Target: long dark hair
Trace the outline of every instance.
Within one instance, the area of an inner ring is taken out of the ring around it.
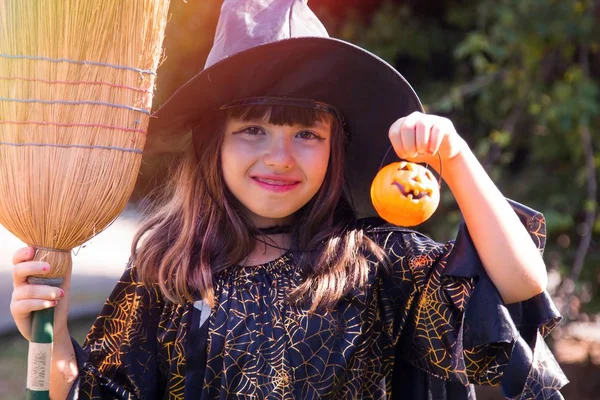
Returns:
[[[198,294],[213,307],[214,303],[213,274],[240,263],[256,246],[256,228],[242,210],[238,201],[226,187],[220,167],[220,152],[226,119],[265,120],[274,125],[295,124],[310,126],[317,121],[330,122],[332,131],[330,160],[323,184],[314,197],[296,213],[294,231],[294,249],[299,256],[295,259],[305,276],[301,284],[289,293],[290,301],[309,301],[311,311],[321,308],[330,309],[351,289],[366,285],[369,269],[368,255],[374,255],[376,260],[384,259],[384,251],[356,227],[355,214],[344,193],[344,166],[346,146],[346,136],[340,121],[327,112],[305,108],[284,106],[244,106],[221,111],[197,124],[193,131],[194,145],[181,159],[165,190],[162,203],[149,217],[134,238],[132,249],[134,263],[139,268],[141,280],[147,284],[158,284],[165,297],[177,303],[195,300]]]

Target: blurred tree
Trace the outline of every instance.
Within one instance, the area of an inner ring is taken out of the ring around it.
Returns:
[[[485,0],[472,3],[455,0],[429,2],[428,7],[410,1],[382,2],[369,16],[356,9],[346,8],[344,13],[326,6],[320,11],[335,36],[351,41],[371,50],[394,65],[413,84],[428,111],[449,116],[506,195],[544,212],[547,218],[549,239],[546,257],[550,268],[559,269],[565,278],[560,288],[563,299],[563,312],[576,318],[581,302],[589,302],[592,292],[597,293],[600,276],[598,242],[600,223],[597,217],[599,156],[595,150],[600,144],[600,28],[600,1],[522,0]],[[451,196],[445,190],[442,206],[434,219],[423,228],[440,240],[451,237],[459,215]],[[590,309],[599,310],[600,302],[595,302]]]
[[[598,25],[600,5],[597,1],[506,0],[499,2],[481,2],[477,8],[479,17],[475,28],[455,50],[457,61],[469,62],[476,77],[495,77],[489,85],[478,92],[476,108],[484,121],[494,127],[486,140],[478,144],[488,150],[488,160],[496,165],[506,184],[516,176],[521,187],[515,187],[513,191],[546,211],[550,236],[563,255],[554,254],[555,265],[561,268],[566,280],[559,290],[569,302],[562,309],[575,318],[578,306],[570,295],[574,292],[581,294],[580,299],[589,300],[589,282],[597,281],[599,254],[596,243],[600,229],[597,219],[598,194],[597,187],[598,177],[596,172],[600,158],[595,152],[599,144],[600,111],[599,72],[600,31]]]

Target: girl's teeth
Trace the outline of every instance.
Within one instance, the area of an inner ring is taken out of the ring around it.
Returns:
[[[270,184],[275,185],[288,185],[292,184],[291,182],[279,181],[272,180],[268,179],[258,179],[259,181]]]

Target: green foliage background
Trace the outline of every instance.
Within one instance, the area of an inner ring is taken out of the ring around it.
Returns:
[[[331,35],[357,44],[379,55],[397,68],[412,84],[429,112],[449,116],[505,195],[543,212],[548,223],[548,243],[545,256],[549,270],[561,272],[562,284],[554,293],[563,312],[570,318],[581,318],[581,312],[600,312],[599,290],[600,266],[597,173],[600,157],[596,150],[600,144],[600,0],[480,0],[473,2],[454,0],[405,1],[355,0],[311,0],[310,4],[324,22]],[[165,44],[167,57],[159,73],[157,103],[163,102],[175,88],[201,69],[212,40],[221,2],[217,0],[189,1],[172,0],[172,13]],[[443,202],[434,218],[419,228],[440,241],[452,238],[461,216],[449,190],[443,188]]]
[[[600,144],[600,27],[600,1],[528,0],[488,0],[473,2],[450,0],[429,2],[425,5],[411,1],[382,2],[367,13],[355,8],[336,9],[336,1],[319,8],[332,34],[371,50],[392,64],[411,82],[429,112],[448,116],[467,140],[505,195],[543,212],[547,219],[549,239],[545,257],[549,268],[559,270],[564,281],[555,294],[562,302],[564,314],[577,319],[581,311],[596,312],[600,309],[598,286],[600,275],[598,243],[600,223],[597,217],[598,199],[597,185],[600,156],[595,150]],[[446,188],[442,206],[432,221],[421,228],[440,240],[451,238],[460,215],[451,195]]]

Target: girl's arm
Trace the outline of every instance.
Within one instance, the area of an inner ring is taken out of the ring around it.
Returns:
[[[439,159],[443,167],[443,177],[453,193],[460,208],[470,234],[484,267],[506,303],[514,303],[528,299],[542,292],[546,288],[547,276],[545,266],[541,255],[517,216],[464,141],[457,133],[453,125],[447,118],[419,113],[414,113],[409,116],[398,120],[391,126],[389,134],[390,140],[398,156],[409,161],[429,164],[439,172]]]
[[[50,391],[50,399],[66,399],[74,382],[77,378],[78,374],[78,369],[75,356],[75,351],[68,332],[63,332],[59,335],[54,335],[51,376],[50,379],[51,384]]]
[[[487,273],[494,283],[506,303],[516,303],[530,298],[544,291],[547,283],[547,275],[545,265],[541,255],[525,228],[509,204],[487,174],[470,149],[466,146],[457,156],[444,164],[444,179],[450,188],[460,208],[471,237]]]

